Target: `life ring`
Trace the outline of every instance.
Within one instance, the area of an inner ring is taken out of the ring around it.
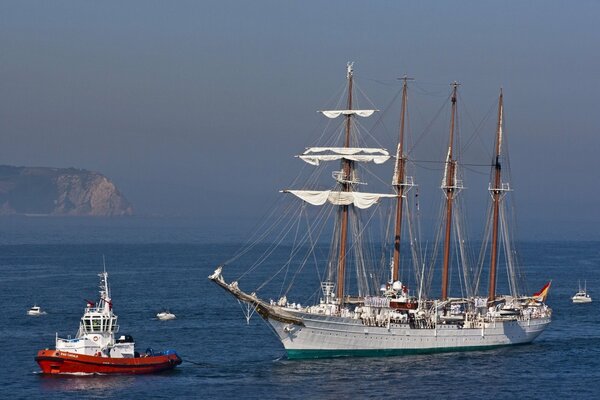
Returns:
[[[98,340],[98,336],[94,336],[93,339],[93,341],[97,342]]]

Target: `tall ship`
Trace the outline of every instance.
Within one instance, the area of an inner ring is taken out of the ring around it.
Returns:
[[[552,310],[545,303],[550,283],[533,295],[526,295],[523,275],[517,261],[509,223],[510,217],[505,200],[511,189],[503,173],[505,158],[503,123],[503,92],[499,96],[492,157],[490,164],[489,205],[479,257],[469,257],[464,222],[459,214],[463,207],[458,201],[463,186],[461,161],[457,158],[457,131],[458,83],[453,83],[449,94],[450,120],[445,158],[437,162],[444,169],[441,184],[442,198],[435,239],[430,247],[420,245],[419,213],[415,212],[416,184],[408,169],[414,164],[407,149],[406,140],[409,77],[402,78],[400,122],[395,156],[384,148],[366,145],[365,135],[361,136],[362,125],[358,119],[369,117],[379,110],[355,107],[353,63],[348,63],[346,74],[347,82],[339,109],[320,112],[332,120],[342,117],[336,133],[325,137],[325,145],[307,148],[298,158],[317,168],[328,162],[339,162],[340,170],[331,172],[334,183],[327,190],[313,188],[322,176],[315,172],[308,181],[309,188],[281,190],[294,197],[295,204],[273,216],[274,223],[266,226],[263,233],[256,234],[230,261],[218,266],[208,278],[245,305],[247,318],[256,313],[266,320],[285,348],[288,358],[303,358],[353,356],[379,356],[486,349],[502,346],[530,343],[540,335],[551,322]],[[362,177],[374,174],[363,167],[386,163],[390,158],[394,159],[393,176],[387,193],[365,192]],[[302,289],[314,294],[309,305],[302,305],[292,287],[313,264],[318,277],[302,285]],[[265,280],[252,290],[243,290],[241,281],[264,265],[271,270],[263,273]],[[367,237],[367,228],[376,214],[382,215],[385,222],[379,225],[385,233],[374,240]],[[266,285],[277,279],[282,282],[279,297],[266,299],[259,294]],[[246,265],[247,270],[237,279],[227,281],[223,274],[237,264]],[[330,239],[326,258],[320,255],[318,236],[324,232]],[[499,295],[497,287],[501,265],[506,271],[503,285],[508,293]],[[281,253],[275,249],[290,236],[294,238]],[[264,262],[277,253],[280,258],[270,262]],[[250,255],[258,251],[257,260],[250,261]],[[380,250],[372,243],[384,242]],[[441,288],[439,292],[432,287],[434,282]],[[260,247],[261,238],[269,243]]]

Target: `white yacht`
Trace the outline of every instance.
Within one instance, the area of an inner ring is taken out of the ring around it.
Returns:
[[[167,310],[165,310],[156,314],[157,319],[162,320],[171,320],[176,319],[176,315]]]
[[[40,306],[34,305],[27,311],[27,315],[32,316],[38,316],[45,315],[46,313],[44,310],[43,312]]]
[[[579,289],[577,293],[572,297],[572,302],[575,303],[589,303],[593,302],[591,296],[587,293],[586,286],[586,282],[584,282],[584,286],[583,289],[579,283]]]

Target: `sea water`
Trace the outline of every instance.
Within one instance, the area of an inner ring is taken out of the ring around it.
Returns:
[[[600,242],[519,242],[521,263],[526,267],[529,286],[533,292],[552,279],[548,303],[554,310],[552,325],[532,344],[482,351],[398,357],[303,360],[287,360],[282,346],[261,318],[255,313],[247,324],[247,309],[206,278],[218,264],[232,256],[239,246],[235,237],[207,233],[201,225],[132,220],[36,219],[15,221],[6,220],[0,228],[0,334],[3,366],[0,370],[0,398],[73,398],[132,398],[136,399],[175,398],[476,398],[599,398],[600,391]],[[75,335],[87,299],[98,300],[98,274],[105,256],[115,311],[119,318],[120,333],[133,335],[138,350],[176,350],[185,361],[173,371],[154,375],[134,376],[43,376],[34,360],[37,350],[53,346],[56,331],[61,336]],[[578,290],[578,280],[587,280],[587,287],[594,300],[592,304],[573,304],[569,298]],[[274,255],[279,258],[256,273],[261,279],[268,275],[269,270],[286,263],[289,252]],[[166,307],[178,316],[171,321],[158,321],[154,314]],[[239,269],[224,269],[226,279],[234,279],[249,266],[242,259]],[[36,317],[27,316],[25,311],[35,303],[47,311],[47,315]],[[240,280],[240,287],[251,291],[258,282]],[[299,278],[299,285],[309,285]]]

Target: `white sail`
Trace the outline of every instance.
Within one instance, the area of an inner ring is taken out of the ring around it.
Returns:
[[[329,147],[313,147],[307,149],[299,158],[312,165],[319,165],[320,161],[330,161],[339,160],[343,158],[349,160],[359,162],[373,162],[376,164],[381,164],[386,162],[390,157],[390,156],[387,150],[380,148],[351,148]],[[312,154],[315,153],[325,153],[323,152],[333,153],[331,154]]]
[[[389,152],[385,149],[381,148],[343,147],[312,147],[306,149],[303,155],[314,153],[318,153],[329,152],[337,154],[348,155],[359,154],[357,153],[377,154],[389,156]]]
[[[302,155],[298,157],[308,163],[312,165],[319,165],[320,161],[330,161],[339,160],[343,158],[349,160],[359,162],[373,162],[376,164],[381,164],[386,162],[389,158],[389,156],[367,155]]]
[[[358,208],[362,209],[366,209],[374,205],[382,198],[394,198],[398,196],[394,194],[377,193],[357,192],[347,192],[327,190],[327,191],[293,190],[285,190],[284,192],[293,194],[308,203],[317,206],[322,205],[328,202],[335,205],[348,205],[352,204]]]
[[[336,118],[341,115],[356,115],[362,117],[368,117],[378,110],[325,110],[321,111],[318,111],[328,118],[332,119]]]

